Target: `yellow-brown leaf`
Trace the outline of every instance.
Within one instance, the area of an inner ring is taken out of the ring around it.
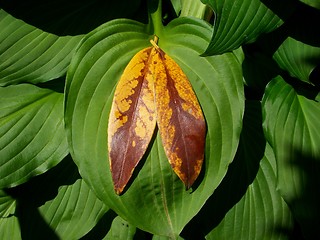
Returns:
[[[156,123],[154,100],[154,87],[153,76],[149,73],[150,57],[150,53],[155,50],[150,47],[140,51],[134,56],[125,69],[117,86],[115,91],[110,113],[108,127],[108,142],[110,166],[115,190],[117,194],[121,193],[128,182],[132,174],[134,169],[144,154],[152,137]]]
[[[142,50],[135,55],[126,67],[116,88],[110,114],[108,128],[108,140],[110,167],[115,190],[117,194],[121,193],[132,175],[134,169],[144,154],[150,142],[157,122],[165,152],[174,171],[189,189],[200,173],[203,161],[206,129],[204,117],[196,96],[187,77],[177,63],[159,48],[153,41],[154,46]]]
[[[176,62],[159,48],[157,48],[157,53],[152,58],[153,73],[155,81],[155,98],[157,121],[163,145],[167,156],[172,167],[175,172],[188,188],[194,183],[200,172],[203,163],[206,128],[205,122],[200,105],[189,81],[187,77]]]

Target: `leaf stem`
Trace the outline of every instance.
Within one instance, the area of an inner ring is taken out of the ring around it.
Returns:
[[[163,28],[162,19],[162,0],[148,0],[148,11],[150,15],[150,23],[152,27],[153,25],[153,31],[156,36],[160,37],[162,33]]]

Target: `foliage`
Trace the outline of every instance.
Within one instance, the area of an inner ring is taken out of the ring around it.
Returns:
[[[0,2],[0,219],[0,239],[7,239],[75,239],[289,239],[293,237],[312,239],[318,238],[320,191],[320,129],[318,125],[320,115],[319,92],[320,34],[316,24],[320,19],[320,7],[317,1],[211,0],[149,0],[87,1],[4,1]],[[143,158],[134,171],[131,179],[121,195],[117,195],[114,190],[108,161],[107,125],[115,87],[128,63],[138,51],[152,46],[149,41],[155,35],[159,36],[158,46],[179,65],[190,81],[203,111],[207,127],[204,163],[197,181],[188,190],[173,171],[167,159],[158,131],[154,134]]]

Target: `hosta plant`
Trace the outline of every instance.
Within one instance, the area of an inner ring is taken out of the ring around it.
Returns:
[[[320,116],[319,91],[320,33],[316,24],[320,19],[320,5],[315,1],[207,0],[161,0],[77,1],[0,1],[0,239],[293,239],[314,239],[318,237],[320,190]]]

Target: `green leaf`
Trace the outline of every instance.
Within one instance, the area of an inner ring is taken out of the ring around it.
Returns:
[[[17,239],[17,240],[21,239],[20,230],[18,219],[15,215],[16,207],[16,201],[8,195],[5,191],[1,190],[0,191],[0,239],[10,239],[14,240]]]
[[[171,3],[173,8],[176,15],[179,16],[181,11],[182,5],[182,0],[171,0]]]
[[[63,94],[52,91],[48,89],[42,89],[33,85],[26,84],[14,85],[16,86],[0,87],[0,169],[1,175],[0,184],[0,188],[14,186],[25,182],[33,176],[41,174],[57,164],[68,154],[68,147],[64,129],[63,114]]]
[[[266,142],[263,135],[261,109],[259,101],[247,101],[242,131],[239,145],[235,159],[230,165],[227,173],[222,182],[200,211],[198,215],[186,226],[183,232],[183,236],[187,236],[191,235],[193,239],[202,239],[205,235],[207,239],[287,239],[282,234],[292,228],[292,221],[289,209],[276,189],[277,178],[276,175],[276,164],[273,152],[271,148]]]
[[[274,239],[288,239],[287,233],[292,229],[293,221],[289,208],[276,189],[276,162],[273,153],[272,148],[267,144],[265,155],[261,161],[259,171],[255,179],[248,188],[245,195],[241,199],[225,216],[218,226],[206,236],[206,239],[263,239],[267,240]]]
[[[59,187],[58,194],[53,200],[47,202],[38,209],[44,219],[57,234],[62,239],[79,239],[90,231],[97,223],[102,216],[108,209],[96,196],[82,179],[78,179],[73,185]]]
[[[21,225],[21,231],[23,239],[41,239],[44,235],[49,239],[79,239],[89,232],[109,209],[101,202],[87,185],[80,177],[76,166],[70,157],[66,157],[63,161],[46,173],[32,179],[26,183],[6,191],[17,201],[17,216]]]
[[[122,217],[117,216],[113,221],[110,229],[108,233],[104,239],[107,240],[117,240],[115,239],[122,240],[129,240],[134,239],[135,231],[136,233],[136,228],[121,218]]]
[[[277,50],[273,56],[274,59],[282,69],[288,71],[291,76],[299,79],[305,82],[311,83],[309,78],[312,71],[319,65],[320,59],[320,47],[315,47],[296,40],[290,37],[288,37],[280,46]]]
[[[0,219],[9,217],[14,214],[16,205],[15,201],[2,190],[0,190]]]
[[[66,72],[75,48],[83,36],[68,36],[60,37],[53,34],[50,34],[25,23],[13,17],[0,9],[0,86],[4,86],[24,82],[35,83],[44,82],[63,76]]]
[[[267,139],[274,148],[278,167],[278,187],[282,195],[291,208],[295,217],[299,222],[306,237],[310,237],[319,236],[317,228],[320,224],[318,214],[320,210],[319,205],[320,195],[318,190],[320,186],[320,180],[319,176],[320,170],[320,133],[319,126],[320,106],[319,102],[314,100],[315,96],[311,97],[310,92],[307,94],[299,89],[295,89],[284,81],[281,77],[278,77],[268,84],[262,104],[263,104],[264,131]]]
[[[181,12],[180,16],[183,17],[189,16],[190,17],[194,17],[202,19],[205,19],[205,16],[207,8],[200,0],[183,0],[181,3]]]
[[[243,44],[254,42],[261,34],[269,32],[277,28],[284,22],[279,16],[286,16],[294,10],[294,5],[288,8],[285,2],[273,4],[271,2],[265,3],[259,0],[202,0],[203,4],[208,4],[213,10],[215,14],[215,20],[213,28],[213,34],[209,45],[205,53],[207,55],[219,54],[236,49]]]
[[[158,45],[177,62],[188,77],[196,93],[205,115],[208,130],[206,144],[206,149],[203,170],[191,190],[186,191],[184,185],[173,171],[167,159],[159,136],[155,137],[148,152],[138,166],[133,174],[132,180],[121,196],[117,196],[114,191],[109,166],[107,143],[107,123],[114,89],[125,67],[132,57],[140,50],[151,45],[148,40],[152,37],[152,33],[147,31],[147,26],[128,20],[120,20],[109,22],[87,35],[83,40],[76,54],[68,72],[66,90],[66,105],[65,119],[72,156],[79,168],[81,175],[95,191],[98,196],[102,200],[122,218],[141,229],[154,234],[176,238],[184,226],[199,210],[221,181],[227,170],[229,163],[233,160],[239,139],[244,105],[243,86],[240,63],[235,55],[230,53],[219,56],[205,57],[199,57],[210,40],[210,27],[203,21],[187,18],[177,18],[164,29]]]

